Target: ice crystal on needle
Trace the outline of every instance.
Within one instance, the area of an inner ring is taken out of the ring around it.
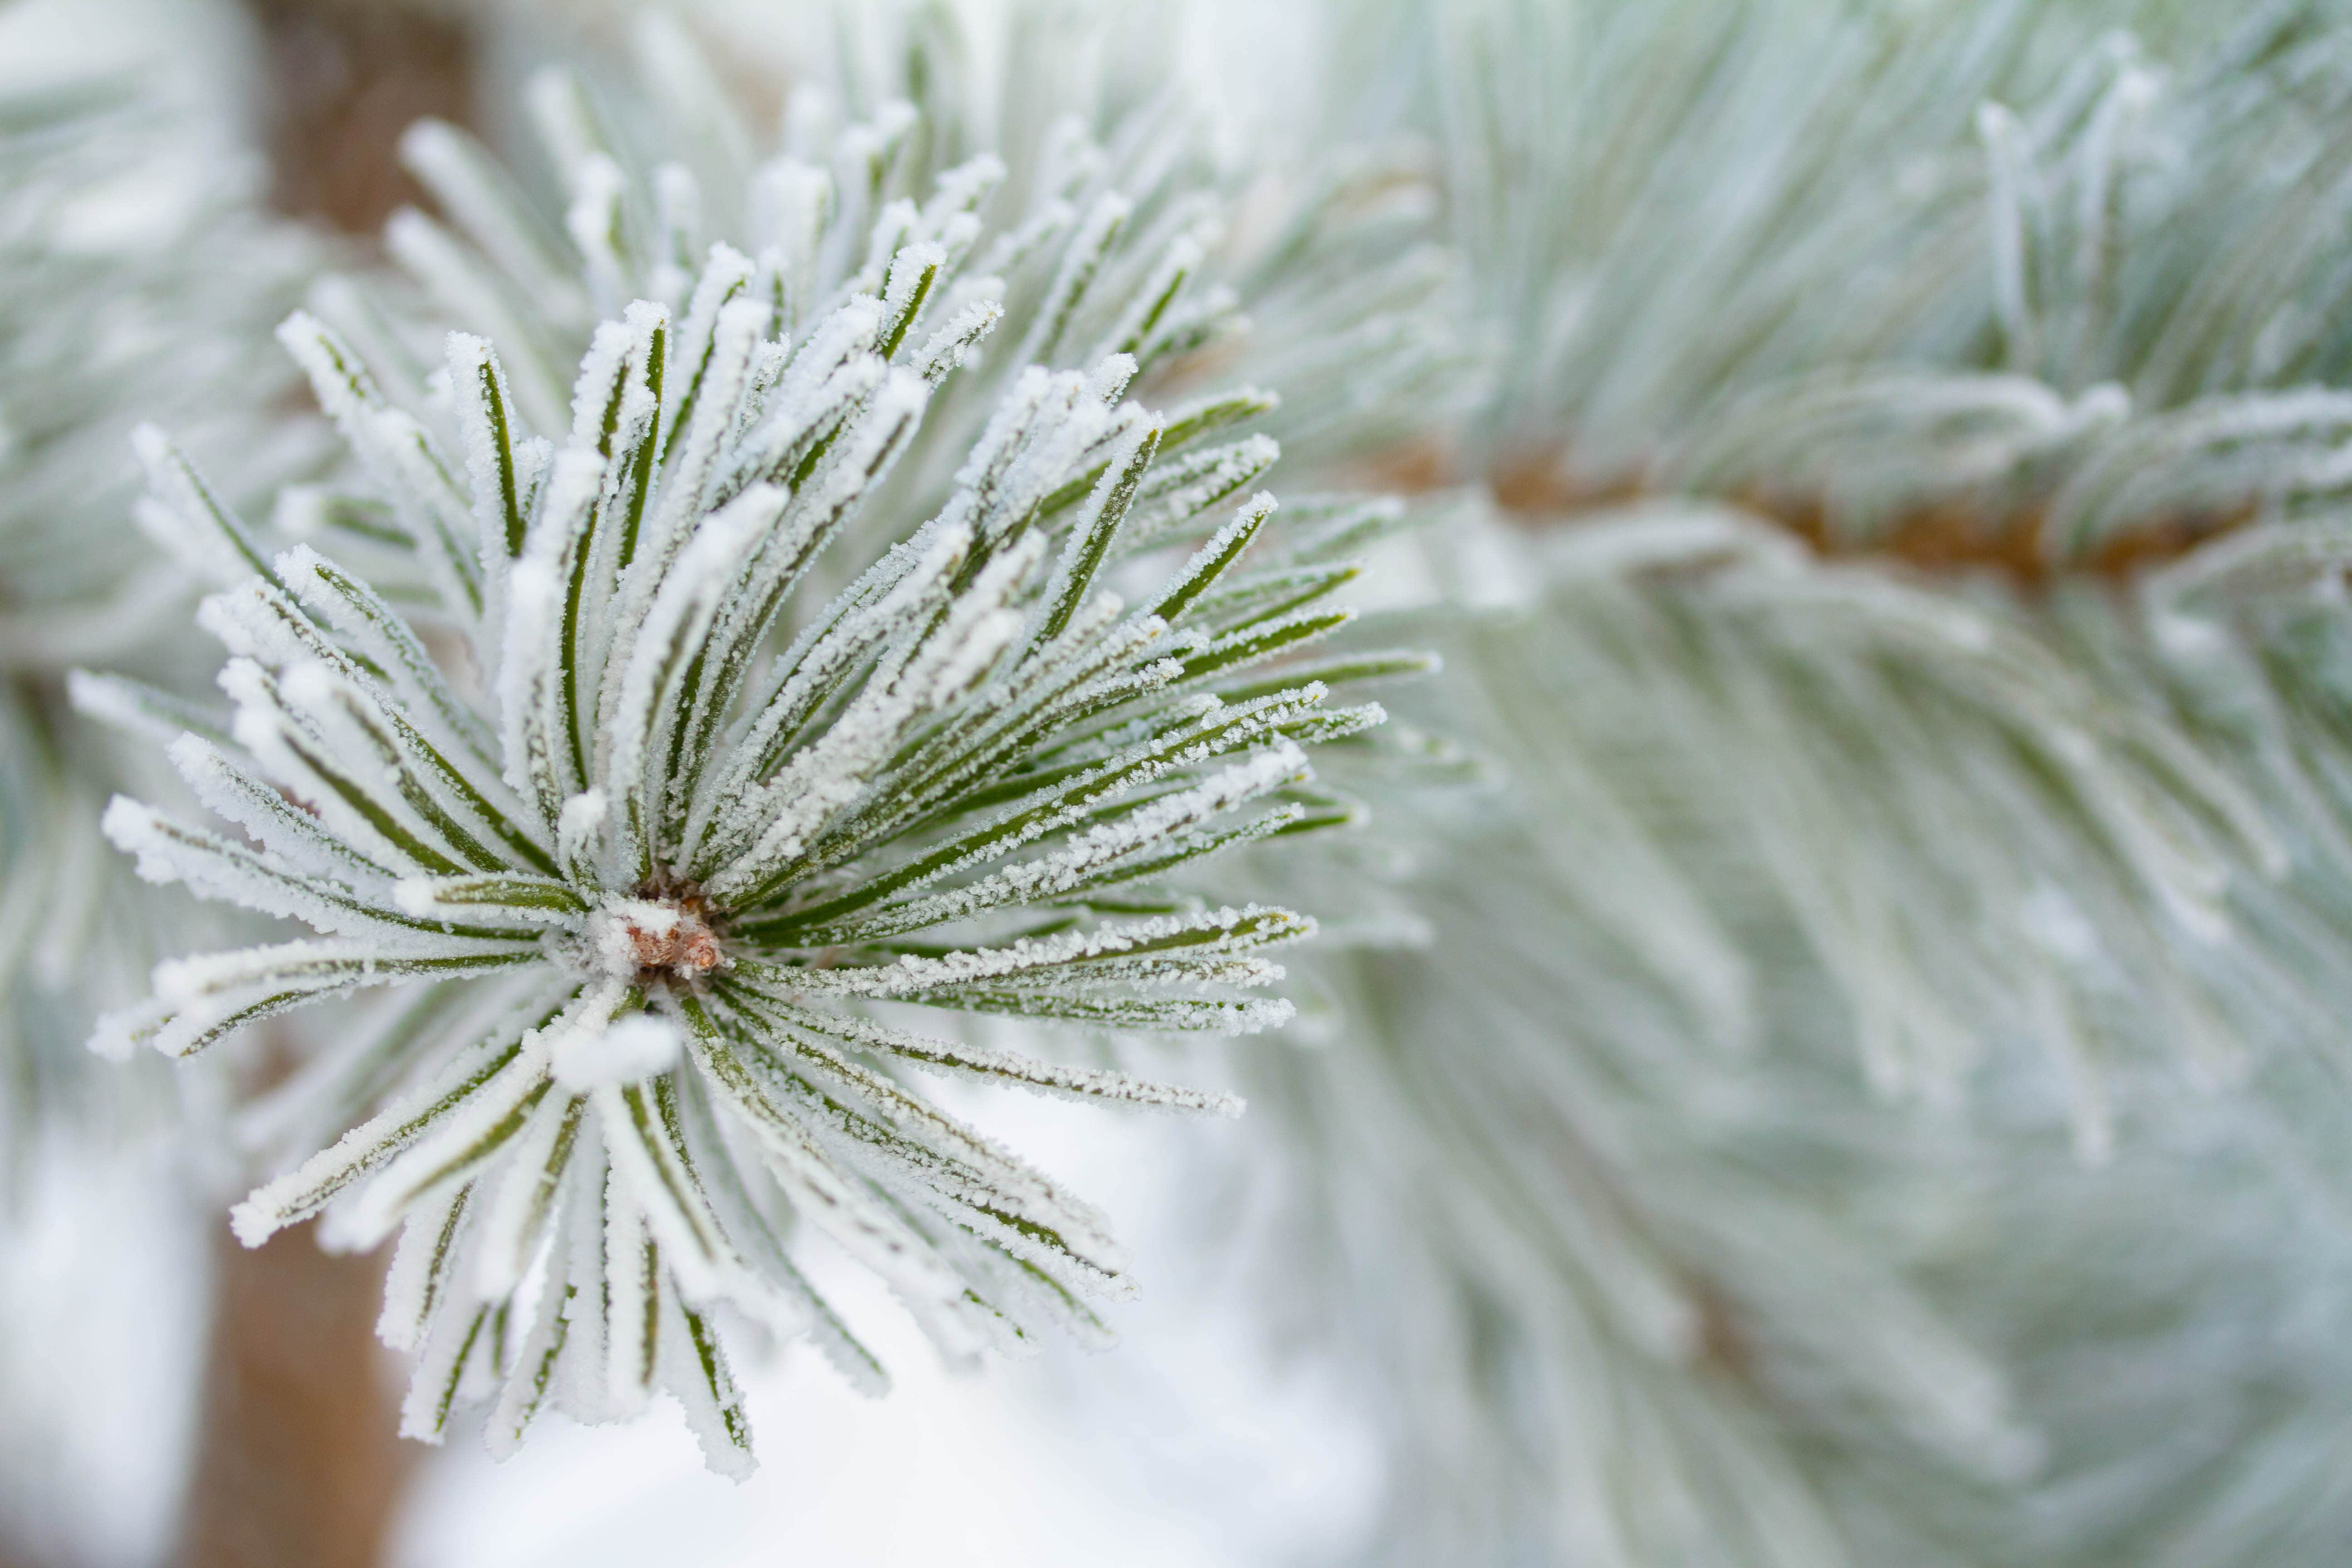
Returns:
[[[1266,951],[1311,929],[1291,910],[1193,899],[1166,879],[1227,847],[1348,822],[1353,808],[1311,784],[1305,748],[1379,722],[1378,707],[1332,705],[1330,687],[1400,661],[1342,656],[1263,670],[1346,622],[1328,597],[1351,574],[1328,555],[1362,530],[1343,513],[1279,548],[1265,537],[1273,497],[1167,481],[1215,420],[1170,421],[1125,397],[1134,357],[1015,373],[930,516],[915,529],[871,515],[961,352],[998,318],[958,285],[965,175],[928,213],[895,208],[874,229],[875,262],[820,302],[795,301],[790,260],[714,246],[671,305],[640,299],[595,329],[569,399],[568,427],[539,434],[489,342],[451,333],[445,375],[415,400],[388,395],[344,340],[304,314],[280,331],[356,458],[369,527],[428,590],[414,622],[358,574],[304,544],[268,560],[187,466],[153,441],[157,511],[252,573],[205,604],[235,721],[171,748],[191,789],[245,838],[118,799],[105,825],[146,876],[311,924],[317,938],[163,963],[152,1001],[103,1024],[100,1045],[194,1052],[248,1022],[362,987],[409,983],[414,998],[320,1057],[283,1097],[348,1132],[239,1205],[235,1227],[248,1244],[323,1210],[330,1240],[360,1247],[401,1231],[381,1331],[419,1355],[404,1429],[436,1438],[460,1399],[495,1394],[490,1442],[509,1447],[544,1405],[592,1420],[628,1414],[660,1386],[685,1404],[714,1467],[747,1468],[750,1437],[710,1312],[720,1302],[787,1331],[813,1330],[854,1376],[880,1372],[808,1287],[786,1244],[804,1221],[877,1270],[945,1343],[1015,1345],[1045,1323],[1098,1336],[1090,1301],[1127,1289],[1101,1218],[1034,1168],[933,1108],[899,1080],[908,1067],[1134,1104],[1230,1111],[1227,1099],[928,1036],[877,1002],[1150,1029],[1250,1031],[1287,1016]],[[830,542],[904,534],[829,602],[810,588]],[[1050,305],[1080,310],[1092,275],[1075,248]]]

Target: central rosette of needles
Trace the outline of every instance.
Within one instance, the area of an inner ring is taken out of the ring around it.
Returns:
[[[719,965],[724,956],[711,908],[697,889],[688,887],[666,890],[649,889],[643,897],[608,901],[592,919],[586,937],[590,955],[605,972],[647,987],[659,981],[697,981]]]

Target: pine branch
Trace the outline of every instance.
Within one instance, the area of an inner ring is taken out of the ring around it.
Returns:
[[[1099,1215],[900,1083],[908,1066],[1100,1100],[1231,1113],[1234,1100],[929,1037],[868,1009],[880,999],[1152,1029],[1255,1030],[1286,1015],[1245,994],[1281,977],[1269,951],[1314,929],[1289,910],[1179,896],[1151,915],[1118,912],[1129,884],[1180,885],[1232,845],[1352,821],[1286,796],[1310,775],[1305,749],[1379,721],[1378,707],[1331,708],[1329,680],[1365,671],[1285,664],[1349,618],[1326,605],[1349,571],[1302,580],[1256,542],[1276,503],[1231,482],[1168,482],[1217,419],[1158,414],[1122,391],[1184,336],[1131,301],[1176,297],[1160,268],[1114,266],[1107,217],[1040,236],[1042,290],[1003,321],[998,284],[968,277],[988,161],[945,171],[930,205],[813,199],[754,256],[710,244],[690,271],[677,223],[645,250],[612,245],[614,176],[593,153],[574,164],[583,272],[513,352],[453,332],[442,377],[380,364],[306,313],[280,331],[351,448],[366,549],[398,560],[408,610],[309,544],[268,557],[162,447],[150,517],[191,556],[245,557],[259,570],[205,603],[235,719],[170,747],[189,787],[244,837],[118,799],[105,825],[146,878],[311,925],[320,938],[173,960],[156,970],[154,1000],[106,1021],[95,1044],[194,1054],[254,1021],[375,985],[414,985],[417,999],[321,1058],[290,1091],[343,1136],[247,1198],[234,1218],[248,1245],[320,1212],[339,1246],[400,1236],[381,1332],[418,1357],[403,1430],[436,1441],[458,1403],[493,1398],[492,1447],[509,1447],[546,1406],[592,1420],[630,1414],[658,1386],[680,1399],[714,1468],[747,1471],[751,1438],[712,1311],[721,1304],[822,1342],[861,1381],[880,1372],[791,1261],[792,1229],[805,1221],[883,1274],[946,1345],[1020,1348],[1048,1324],[1100,1339],[1095,1306],[1131,1289]],[[1049,362],[1005,374],[966,451],[930,427],[960,395],[958,361],[994,327]],[[470,153],[438,129],[411,142],[488,255],[504,243]],[[839,593],[822,595],[818,562],[895,536]],[[902,474],[926,462],[951,475],[933,507],[909,513]],[[553,400],[551,342],[587,338],[568,399]],[[765,184],[824,188],[822,174],[783,164]]]
[[[2347,952],[2336,262],[2346,34],[2330,6],[1735,7],[1696,1],[1655,8],[1408,7],[1438,84],[1456,218],[1502,382],[1463,447],[1413,455],[1430,482],[1485,481],[1541,533],[1511,553],[1517,612],[1430,630],[1450,668],[1433,711],[1502,760],[1511,785],[1473,811],[1385,812],[1388,842],[1416,844],[1424,951],[1313,964],[1348,1050],[1253,1060],[1254,1125],[1291,1202],[1271,1268],[1302,1321],[1340,1324],[1348,1377],[1379,1383],[1394,1491],[1367,1561],[2295,1563],[2344,1527],[2323,1460],[2343,1413],[2339,1044]],[[1460,552],[1504,531],[1474,501]],[[2099,30],[2126,16],[2149,24],[2145,47]]]

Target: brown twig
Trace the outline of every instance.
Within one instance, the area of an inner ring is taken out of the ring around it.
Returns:
[[[2147,519],[2105,539],[2095,551],[2070,560],[2053,560],[2043,544],[2044,510],[2032,501],[1996,511],[1956,502],[1925,504],[1884,521],[1858,537],[1837,530],[1821,497],[1757,488],[1721,498],[1801,538],[1822,558],[1881,562],[1932,576],[1993,573],[2027,590],[2046,587],[2061,576],[2120,581],[2177,559],[2218,535],[2253,520],[2253,505]],[[1582,511],[1627,504],[1665,495],[1639,476],[1584,477],[1570,473],[1555,449],[1524,451],[1494,464],[1484,481],[1504,516],[1531,530],[1559,525]],[[1452,454],[1432,443],[1397,448],[1362,465],[1358,477],[1371,487],[1410,493],[1465,482]]]

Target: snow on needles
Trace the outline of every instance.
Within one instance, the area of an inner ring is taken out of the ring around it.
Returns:
[[[1265,437],[1204,445],[1215,426],[1274,405],[1261,394],[1178,425],[1124,395],[1199,247],[1180,233],[1158,267],[1102,268],[1124,204],[1102,203],[1071,229],[1023,339],[1043,359],[1078,321],[1112,322],[1109,353],[1014,374],[948,482],[924,493],[892,480],[972,346],[1004,318],[995,279],[963,278],[993,159],[940,177],[939,209],[885,208],[865,247],[875,259],[815,301],[782,247],[708,247],[702,266],[591,330],[565,410],[510,376],[494,336],[450,333],[445,378],[414,399],[323,321],[297,312],[279,332],[351,447],[370,513],[405,564],[405,604],[332,557],[333,530],[270,559],[157,434],[142,437],[155,487],[142,518],[186,555],[249,565],[201,617],[227,648],[226,733],[173,742],[169,757],[227,833],[118,798],[104,826],[144,877],[310,924],[320,936],[163,963],[151,1002],[106,1020],[96,1045],[192,1053],[260,1018],[371,986],[412,986],[400,1020],[333,1047],[295,1086],[344,1109],[343,1131],[236,1206],[247,1244],[321,1212],[331,1243],[362,1247],[399,1233],[381,1332],[418,1355],[403,1431],[436,1441],[459,1403],[490,1399],[492,1446],[510,1446],[546,1405],[590,1421],[630,1415],[658,1387],[682,1401],[715,1468],[748,1468],[751,1437],[712,1310],[814,1334],[860,1377],[877,1369],[791,1261],[796,1226],[821,1230],[886,1277],[945,1345],[1019,1348],[1048,1325],[1102,1339],[1094,1306],[1130,1289],[1098,1215],[902,1084],[907,1068],[1130,1105],[1233,1115],[1236,1100],[921,1035],[867,1011],[874,1000],[1132,1029],[1247,1032],[1284,1020],[1269,951],[1314,929],[1287,909],[1213,906],[1182,889],[1220,850],[1354,821],[1355,808],[1315,786],[1307,749],[1380,722],[1379,707],[1332,705],[1333,667],[1283,662],[1343,625],[1344,563],[1252,552],[1276,511],[1268,494],[1229,504],[1276,455]],[[897,539],[837,595],[819,588],[829,545]],[[465,149],[433,132],[411,150],[457,181]],[[462,639],[478,682],[426,651]],[[93,705],[127,711],[123,691],[91,686]],[[607,188],[583,163],[582,203]]]

